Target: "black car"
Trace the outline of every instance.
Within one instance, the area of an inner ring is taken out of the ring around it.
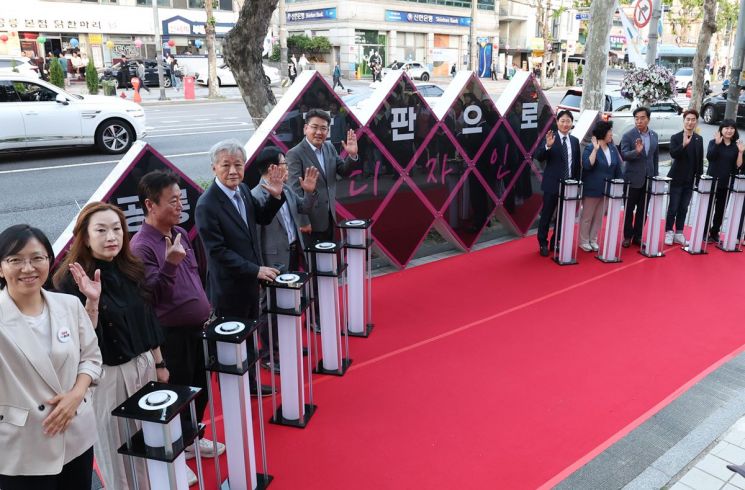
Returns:
[[[155,60],[142,60],[145,67],[145,77],[144,82],[146,86],[158,86],[158,72]],[[117,63],[110,68],[106,69],[101,79],[115,80],[119,81],[119,73],[122,68],[122,63]],[[126,78],[128,87],[132,87],[130,79],[137,76],[137,60],[127,60],[126,65],[129,74]],[[164,87],[171,87],[171,72],[170,68],[166,63],[162,63],[164,80]],[[118,88],[123,88],[120,82]]]
[[[727,94],[725,92],[717,95],[713,95],[704,99],[701,108],[701,114],[704,121],[708,124],[717,124],[724,118]],[[737,123],[745,121],[745,94],[741,94],[738,101],[737,118]]]

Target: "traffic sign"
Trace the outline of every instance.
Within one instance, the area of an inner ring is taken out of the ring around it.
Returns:
[[[652,0],[638,0],[635,7],[634,12],[634,23],[636,27],[640,29],[646,26],[649,22],[651,18],[652,12]]]

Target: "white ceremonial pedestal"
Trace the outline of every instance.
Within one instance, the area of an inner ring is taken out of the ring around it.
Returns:
[[[222,490],[260,490],[266,488],[273,478],[267,471],[266,446],[263,422],[263,403],[257,403],[260,434],[260,445],[264,473],[258,473],[257,468],[254,441],[253,420],[250,397],[249,380],[249,366],[258,363],[259,352],[253,351],[253,360],[249,363],[247,348],[247,338],[253,334],[254,345],[258,345],[257,322],[238,318],[221,317],[214,321],[203,330],[206,370],[218,373],[224,425],[225,441],[229,475],[227,480],[220,482],[219,464],[216,468],[216,476]],[[213,404],[210,408],[211,423],[215,426]],[[261,386],[257,365],[256,380],[257,387]],[[208,384],[211,400],[211,383]]]
[[[644,234],[640,251],[641,254],[651,258],[664,256],[663,248],[664,240],[665,221],[669,197],[669,191],[671,179],[667,177],[655,176],[647,179],[646,207],[647,211],[647,217],[644,227]]]
[[[693,188],[693,197],[688,218],[690,222],[691,232],[689,243],[682,249],[690,254],[696,255],[701,254],[706,254],[707,243],[706,238],[710,225],[710,221],[706,217],[712,215],[712,207],[713,201],[712,196],[715,192],[715,185],[714,180],[711,176],[705,175],[701,175]]]
[[[374,327],[372,320],[372,283],[371,258],[372,242],[370,235],[371,220],[354,219],[342,222],[338,226],[344,232],[344,239],[345,263],[347,264],[345,286],[346,286],[348,307],[345,319],[348,335],[355,337],[368,337]]]
[[[572,179],[566,179],[561,182],[560,188],[559,207],[558,205],[559,213],[554,233],[558,233],[558,237],[555,242],[555,246],[553,260],[560,265],[570,265],[577,264],[576,254],[577,250],[579,225],[578,216],[580,208],[582,183]]]
[[[601,234],[602,240],[600,244],[600,248],[596,257],[600,260],[607,263],[612,263],[621,262],[621,244],[623,236],[622,231],[625,202],[628,187],[626,183],[623,179],[607,179],[605,183],[604,198],[604,208],[606,211],[606,218],[603,230]]]
[[[184,449],[194,442],[198,442],[199,435],[205,427],[197,423],[194,401],[201,389],[195,387],[179,386],[156,382],[150,382],[112,411],[112,415],[142,422],[142,429],[131,436],[129,428],[129,423],[125,424],[126,436],[125,444],[117,451],[121,454],[128,456],[133,477],[133,490],[138,490],[140,486],[133,467],[131,458],[137,457],[147,459],[149,485],[151,489],[188,490],[188,485]],[[203,475],[199,451],[199,443],[195,445],[195,454],[197,458],[197,472],[200,490],[204,490]],[[181,414],[190,409],[191,425],[183,427]]]
[[[742,236],[738,235],[739,228],[745,196],[745,175],[735,175],[731,181],[728,197],[723,220],[722,231],[718,248],[724,251],[731,252],[741,252],[742,248],[741,244]]]

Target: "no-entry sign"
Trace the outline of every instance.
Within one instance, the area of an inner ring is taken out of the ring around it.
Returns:
[[[651,18],[652,12],[652,0],[638,0],[635,7],[634,14],[634,23],[636,27],[640,29],[646,26],[649,22]]]

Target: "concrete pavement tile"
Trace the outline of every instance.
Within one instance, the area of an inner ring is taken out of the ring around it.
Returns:
[[[726,482],[695,467],[680,479],[681,482],[697,490],[719,490]]]
[[[727,461],[728,462],[736,464],[741,464],[745,463],[745,449],[741,447],[728,443],[724,443],[728,445],[717,452],[716,456]]]
[[[696,490],[691,487],[680,482],[678,482],[671,487],[670,486],[668,490]]]
[[[712,454],[708,454],[695,464],[695,468],[700,469],[724,481],[729,480],[732,475],[732,471],[726,468],[728,462]]]
[[[733,487],[736,488],[741,489],[745,489],[745,478],[737,474],[733,473],[731,478],[729,479],[728,484]]]
[[[739,446],[743,446],[745,442],[745,427],[741,427],[733,426],[732,430],[731,430],[725,435],[724,440],[731,443]]]
[[[726,484],[723,488],[722,486],[722,490],[739,490],[739,488],[734,486],[730,484]]]
[[[719,455],[721,451],[722,451],[731,445],[729,442],[724,441],[720,441],[715,447],[711,449],[710,453],[715,455]]]

